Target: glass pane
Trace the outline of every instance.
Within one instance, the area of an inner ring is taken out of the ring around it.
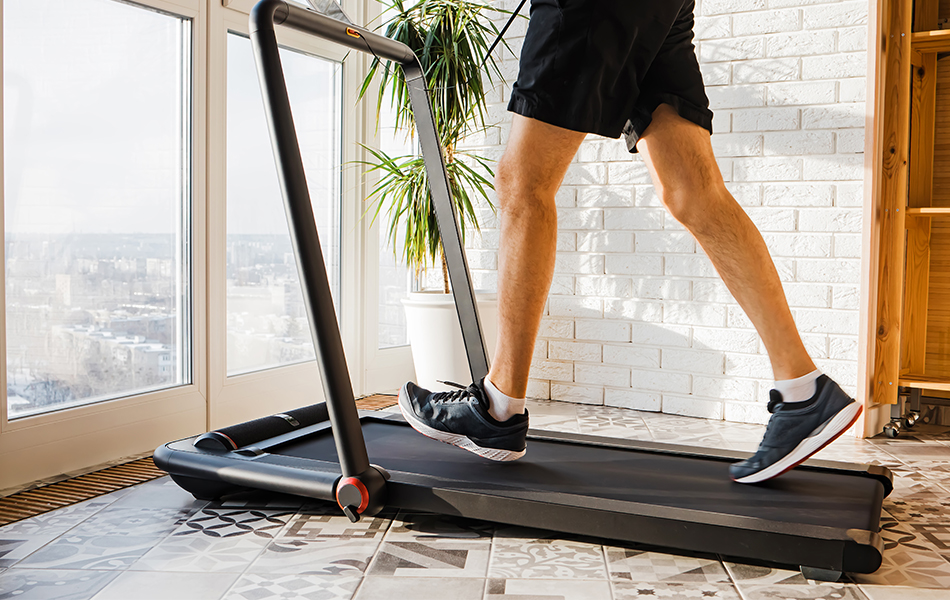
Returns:
[[[249,39],[233,33],[228,36],[227,190],[227,299],[228,313],[227,366],[229,376],[314,359],[314,352],[276,172],[251,45]],[[336,307],[339,315],[341,164],[341,69],[338,63],[282,48],[281,56],[316,221]]]
[[[190,202],[190,23],[180,18],[109,0],[4,0],[3,28],[5,269],[8,415],[14,418],[189,382],[189,361],[187,216]]]
[[[402,245],[394,250],[388,239],[388,217],[384,210],[377,220],[380,247],[378,281],[379,296],[378,317],[378,345],[380,349],[409,345],[404,309],[400,301],[407,296],[412,282],[409,270],[402,262]],[[395,120],[395,111],[385,103],[380,113],[380,145],[382,150],[392,157],[406,156],[414,153],[414,141],[407,137],[405,132],[397,131],[392,124]]]

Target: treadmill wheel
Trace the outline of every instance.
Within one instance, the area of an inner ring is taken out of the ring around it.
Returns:
[[[896,421],[892,421],[884,426],[883,431],[887,437],[892,439],[896,438],[900,435],[901,429],[901,424]]]
[[[173,480],[181,487],[194,496],[197,500],[216,500],[226,495],[247,490],[244,488],[224,483],[173,474],[170,474]]]
[[[806,579],[825,582],[836,582],[842,577],[842,572],[840,571],[802,566],[800,568],[802,574]]]

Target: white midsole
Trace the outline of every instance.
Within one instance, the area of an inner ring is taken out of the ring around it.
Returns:
[[[418,419],[408,404],[408,396],[405,385],[398,394],[398,405],[406,421],[418,432],[433,439],[453,445],[476,454],[484,458],[497,461],[512,461],[525,456],[526,450],[518,451],[511,451],[500,449],[481,447],[464,435],[450,433],[432,428]]]
[[[805,439],[790,453],[772,465],[760,471],[735,480],[740,483],[755,483],[767,480],[780,474],[817,451],[829,441],[844,431],[862,409],[862,405],[855,400],[840,412],[817,435]]]

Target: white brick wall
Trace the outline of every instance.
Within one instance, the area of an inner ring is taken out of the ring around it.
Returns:
[[[725,181],[764,235],[786,289],[792,311],[814,361],[853,394],[856,386],[860,248],[868,3],[860,1],[792,0],[697,0],[696,45],[715,118],[713,143]],[[772,375],[761,340],[694,240],[661,206],[640,156],[627,154],[622,141],[589,136],[572,164],[557,199],[559,230],[556,272],[533,363],[529,394],[546,398],[750,422],[763,422]],[[490,94],[491,113],[498,127],[468,144],[489,158],[499,158],[511,123],[505,109],[518,60],[508,53],[502,66],[508,80]],[[483,236],[469,236],[470,259],[476,284],[493,289],[496,281],[498,234],[495,219],[487,219]],[[521,19],[508,34],[509,44],[518,52],[527,23]]]

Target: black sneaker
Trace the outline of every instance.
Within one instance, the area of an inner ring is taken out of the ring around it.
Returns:
[[[862,411],[862,405],[849,397],[837,384],[825,375],[821,375],[816,382],[817,391],[811,399],[796,403],[783,403],[781,394],[776,390],[771,390],[768,410],[772,415],[762,441],[756,453],[748,459],[730,466],[730,474],[733,480],[740,483],[757,483],[780,475],[796,466],[835,440],[855,423]]]
[[[464,388],[456,384],[460,389],[455,391],[433,393],[410,382],[405,384],[398,395],[399,406],[408,423],[417,431],[428,437],[454,445],[488,459],[499,461],[510,461],[518,459],[525,455],[528,424],[527,410],[524,414],[513,416],[505,422],[499,422],[488,413],[489,402],[481,381]]]

